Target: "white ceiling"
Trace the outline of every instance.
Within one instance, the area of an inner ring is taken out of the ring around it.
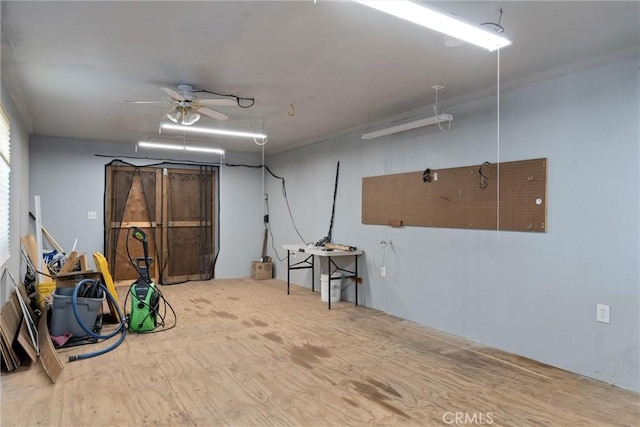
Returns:
[[[433,83],[446,86],[439,96],[440,106],[445,107],[495,92],[497,55],[473,46],[444,47],[442,35],[349,1],[168,2],[164,1],[84,2],[2,1],[2,78],[30,134],[97,141],[134,142],[157,137],[159,125],[168,107],[162,104],[127,104],[127,100],[169,100],[159,87],[190,83],[195,88],[256,99],[253,108],[216,107],[231,117],[224,123],[204,116],[198,124],[256,131],[263,129],[269,136],[266,152],[275,152],[318,141],[353,130],[371,129],[390,119],[431,112],[434,99]],[[639,55],[639,2],[467,1],[428,2],[475,23],[497,22],[500,8],[504,11],[502,23],[515,43],[500,53],[501,79],[504,89],[625,56]],[[249,152],[261,149],[249,139],[210,138],[206,143],[232,151]]]

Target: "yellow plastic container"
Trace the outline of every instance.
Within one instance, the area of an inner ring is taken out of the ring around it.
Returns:
[[[37,299],[39,307],[44,310],[45,303],[51,304],[51,296],[56,287],[56,281],[50,281],[48,282],[39,283],[36,285],[37,295]]]

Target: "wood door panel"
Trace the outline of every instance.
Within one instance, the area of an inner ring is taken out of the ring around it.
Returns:
[[[155,259],[150,272],[157,283],[173,283],[189,280],[206,280],[213,277],[216,248],[215,244],[217,215],[216,210],[216,180],[217,170],[208,166],[191,169],[182,169],[171,167],[141,167],[112,165],[107,165],[105,199],[105,252],[114,280],[134,280],[138,275],[127,254],[127,238],[130,228],[138,227],[147,233],[149,240],[149,255]],[[142,244],[129,236],[129,251],[132,258],[143,257]]]
[[[181,256],[170,256],[167,268],[172,277],[181,277],[194,275],[194,272],[204,272],[205,276],[211,273],[213,249],[211,242],[201,231],[200,227],[171,227],[168,231],[168,240],[172,243],[170,252],[182,254]]]
[[[147,233],[149,240],[149,256],[155,260],[149,272],[156,280],[159,276],[157,263],[158,258],[156,241],[155,237],[157,224],[158,190],[158,170],[154,168],[115,167],[108,169],[107,178],[112,185],[108,187],[107,200],[107,246],[106,250],[108,263],[112,271],[113,280],[133,280],[137,278],[138,274],[129,259],[127,252],[127,242],[133,261],[137,257],[143,257],[142,243],[130,237],[126,242],[130,227],[138,227]]]
[[[164,202],[166,203],[165,233],[168,251],[168,260],[163,282],[177,282],[191,279],[206,280],[213,276],[213,265],[215,250],[215,229],[214,225],[215,215],[215,174],[213,170],[179,170],[169,169],[167,173],[167,194]],[[172,253],[180,253],[179,257],[171,256]]]

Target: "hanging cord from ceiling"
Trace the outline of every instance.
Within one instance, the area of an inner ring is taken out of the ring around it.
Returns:
[[[438,91],[445,88],[444,87],[444,86],[436,84],[430,87],[435,90],[435,103],[433,106],[434,110],[434,114],[436,117],[440,114],[441,114],[438,108]],[[445,130],[442,126],[440,121],[437,121],[437,124],[440,130],[445,133],[449,131],[451,126],[451,121],[448,121],[448,126]]]
[[[270,214],[268,194],[263,190],[264,196],[264,207],[267,211],[263,213],[263,218],[265,218],[265,226],[268,230],[271,240],[271,246],[276,256],[279,261],[286,261],[286,256],[281,257],[275,245],[275,238],[273,234],[270,221],[268,221]],[[274,174],[264,163],[264,157],[263,159],[263,171],[266,170],[274,177],[282,181],[282,191],[285,201],[291,222],[298,236],[305,245],[309,244],[301,235],[294,220],[290,206],[286,191],[285,179]],[[236,165],[239,166],[251,167],[246,165]],[[264,183],[262,188],[264,189]]]
[[[285,182],[284,178],[278,177],[276,177],[273,173],[269,171],[273,176],[277,178],[282,180],[282,190],[283,196],[285,200],[289,215],[293,226],[298,236],[305,245],[309,243],[302,237],[302,236],[299,230],[298,229],[294,219],[292,213],[287,195],[286,191]]]
[[[497,23],[491,22],[486,22],[479,24],[482,26],[491,26],[493,27],[495,32],[498,33],[503,33],[505,30],[503,26],[502,27],[503,10],[501,7],[499,10],[499,18]]]
[[[261,149],[261,178],[262,182],[261,185],[262,195],[263,201],[266,202],[268,198],[266,191],[265,184],[265,151],[264,144],[262,144]],[[265,227],[268,227],[268,218],[265,214],[265,203],[262,203],[262,216],[264,219],[264,223]]]
[[[268,136],[264,136],[262,139],[262,143],[258,141],[259,138],[254,137],[253,140],[255,144],[259,146],[263,146],[268,142]],[[263,120],[262,126],[260,129],[258,133],[264,134],[264,129],[265,121]],[[264,146],[262,149],[263,156],[262,163],[264,166]],[[248,125],[248,128],[251,129],[251,125]]]
[[[497,162],[497,181],[496,185],[497,189],[496,214],[496,228],[498,232],[498,239],[499,241],[500,221],[500,49],[497,49],[497,102],[496,109],[497,107],[496,122],[496,140]]]
[[[252,107],[255,103],[255,99],[246,97],[239,97],[235,95],[229,94],[222,94],[206,90],[198,90],[193,93],[205,93],[217,96],[231,98],[235,98],[237,105],[241,108],[248,108]]]
[[[232,164],[226,163],[225,166],[232,167],[262,168],[265,170],[273,177],[280,180],[282,184],[282,194],[285,201],[291,222],[296,233],[301,240],[305,245],[309,243],[303,238],[295,222],[291,209],[286,189],[286,182],[284,178],[273,173],[268,166],[267,167],[263,160],[263,165],[257,166],[253,165],[239,164]],[[268,195],[265,199],[265,204],[266,210],[265,215],[269,216]],[[271,235],[272,239],[272,246],[273,244],[273,236],[269,225],[269,231]],[[275,250],[274,246],[274,251],[276,252],[276,256],[282,261]]]

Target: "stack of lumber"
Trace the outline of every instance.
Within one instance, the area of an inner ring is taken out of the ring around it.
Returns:
[[[1,367],[8,372],[14,371],[20,367],[30,367],[36,360],[40,360],[51,382],[55,383],[62,372],[64,366],[53,346],[47,325],[47,306],[39,319],[29,305],[29,298],[23,283],[18,285],[9,270],[5,269],[13,282],[15,289],[0,310],[0,350],[2,358]]]
[[[1,308],[0,313],[0,350],[2,354],[2,363],[8,372],[18,369],[28,357],[29,363],[35,362],[38,354],[38,350],[33,337],[34,332],[33,328],[30,335],[28,319],[31,320],[31,325],[33,325],[33,318],[27,309],[26,314],[21,305],[17,293],[13,292],[10,297]]]

